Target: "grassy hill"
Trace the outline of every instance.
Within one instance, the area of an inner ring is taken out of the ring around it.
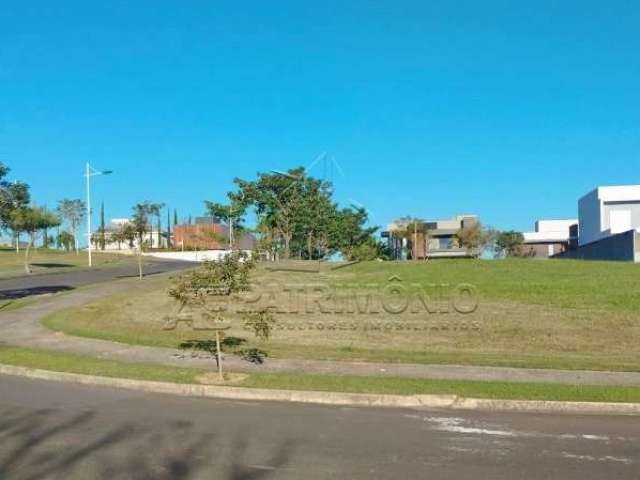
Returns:
[[[507,366],[551,368],[640,371],[640,266],[620,263],[528,260],[497,261],[453,260],[425,262],[368,262],[333,270],[328,265],[306,264],[304,272],[295,271],[301,265],[291,265],[280,271],[270,271],[261,266],[255,276],[255,289],[249,296],[260,300],[254,305],[271,306],[276,320],[271,338],[268,342],[256,340],[245,327],[240,313],[227,313],[233,327],[227,332],[229,351],[258,348],[273,357]],[[182,325],[174,330],[163,330],[166,315],[176,311],[176,306],[167,294],[168,282],[160,279],[150,280],[142,292],[124,294],[77,309],[56,313],[47,320],[45,325],[69,334],[101,338],[129,343],[175,347],[188,340],[206,339],[204,334]],[[388,284],[401,285],[409,291],[416,287],[431,294],[439,288],[452,289],[461,284],[474,285],[478,307],[470,313],[441,308],[431,312],[412,297],[411,307],[399,312],[379,307],[385,302],[392,304],[398,300],[385,289]],[[378,308],[359,310],[341,302],[343,297],[350,301],[355,291],[358,300],[378,301]]]

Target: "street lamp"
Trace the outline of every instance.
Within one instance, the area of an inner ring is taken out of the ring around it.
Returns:
[[[88,250],[88,263],[89,267],[92,267],[92,254],[91,231],[92,222],[91,221],[91,206],[90,183],[90,178],[94,176],[103,175],[107,175],[113,173],[111,170],[100,171],[96,170],[87,162],[85,171],[86,183],[86,193],[87,201],[86,205],[87,211],[87,228]]]

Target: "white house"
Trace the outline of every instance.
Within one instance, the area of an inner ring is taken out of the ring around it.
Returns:
[[[114,251],[129,250],[130,246],[128,242],[116,242],[113,237],[113,234],[131,222],[131,220],[127,218],[114,218],[105,229],[105,250]],[[148,231],[143,236],[143,242],[150,248],[167,248],[167,243],[166,232],[162,231],[159,235],[155,225],[151,224]],[[134,248],[138,248],[139,241],[137,237],[132,242]],[[94,236],[97,235],[94,231]]]
[[[598,187],[580,199],[578,203],[579,219],[579,245],[583,246],[610,236],[635,230],[640,231],[640,185],[628,185],[624,186],[614,186]]]

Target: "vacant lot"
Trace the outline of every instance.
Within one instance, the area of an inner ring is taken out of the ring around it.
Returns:
[[[87,252],[81,252],[77,254],[73,252],[69,253],[56,250],[46,249],[37,249],[33,251],[31,258],[31,263],[33,274],[37,274],[58,271],[65,271],[80,268],[87,267]],[[17,252],[10,249],[0,249],[0,278],[6,278],[16,276],[24,275],[24,251]],[[93,263],[97,266],[132,261],[132,259],[124,255],[110,253],[94,252]]]
[[[620,263],[528,260],[488,261],[457,260],[422,263],[365,263],[338,269],[313,264],[285,265],[284,271],[269,271],[263,266],[256,273],[254,291],[232,302],[223,316],[232,326],[226,333],[228,350],[258,348],[273,357],[428,363],[444,363],[578,369],[602,369],[640,371],[640,291],[640,270],[639,266]],[[194,324],[179,323],[174,329],[166,330],[176,318],[177,307],[167,294],[168,280],[148,279],[148,288],[142,293],[122,295],[100,301],[82,308],[56,313],[44,322],[50,327],[74,335],[94,337],[130,343],[176,347],[189,340],[207,340],[211,333],[197,329],[203,325],[196,312]],[[269,307],[275,319],[270,341],[258,341],[244,325],[242,309]],[[306,272],[294,271],[301,266]]]

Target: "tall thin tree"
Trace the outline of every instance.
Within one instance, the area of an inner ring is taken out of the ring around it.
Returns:
[[[106,246],[105,225],[105,217],[104,202],[102,202],[101,205],[100,226],[99,237],[100,247],[102,251],[104,251]]]
[[[170,210],[171,209],[167,208],[167,248],[171,248],[172,247],[171,240],[171,225],[170,214]]]
[[[76,254],[79,253],[79,245],[77,231],[80,221],[85,217],[85,204],[82,200],[76,199],[73,200],[69,199],[64,199],[59,201],[57,210],[61,218],[67,221],[74,239]]]

